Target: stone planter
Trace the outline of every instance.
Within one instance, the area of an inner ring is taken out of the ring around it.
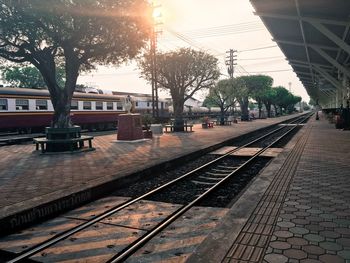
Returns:
[[[46,151],[49,152],[60,152],[76,150],[78,149],[78,143],[77,139],[81,137],[81,127],[79,126],[72,126],[74,127],[62,128],[58,128],[46,127],[45,131],[46,135],[47,143]]]

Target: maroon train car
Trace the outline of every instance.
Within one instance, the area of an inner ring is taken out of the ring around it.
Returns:
[[[35,130],[39,131],[50,125],[53,113],[53,107],[47,90],[40,90],[21,88],[0,88],[0,131],[12,131],[29,132]],[[125,112],[123,105],[124,97],[113,95],[97,94],[81,93],[75,92],[71,104],[71,114],[73,123],[80,126],[84,129],[101,129],[115,128],[117,123],[118,115]]]

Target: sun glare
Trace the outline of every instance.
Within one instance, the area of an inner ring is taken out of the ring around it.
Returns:
[[[153,15],[152,13],[153,18],[155,18],[156,19],[161,17],[162,15],[161,10],[159,8],[155,8],[153,11]]]

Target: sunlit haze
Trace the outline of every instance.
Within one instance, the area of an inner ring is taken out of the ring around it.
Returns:
[[[210,0],[159,0],[153,4],[161,7],[153,14],[161,19],[162,24],[159,28],[163,31],[158,36],[158,49],[164,51],[176,49],[180,47],[190,47],[207,51],[219,58],[222,78],[228,78],[225,63],[225,52],[231,49],[237,50],[237,64],[234,76],[261,74],[270,75],[274,80],[274,86],[283,86],[291,90],[294,95],[302,96],[303,100],[308,101],[309,97],[282,53],[259,18],[253,14],[253,8],[248,0],[220,0],[216,1]],[[99,67],[98,70],[79,77],[78,83],[91,85],[106,90],[113,90],[131,92],[151,93],[151,85],[140,77],[140,71],[135,62],[131,62],[118,68],[112,67]],[[194,96],[200,99],[204,99],[205,93],[201,93]],[[166,92],[161,92],[161,96],[167,96]]]

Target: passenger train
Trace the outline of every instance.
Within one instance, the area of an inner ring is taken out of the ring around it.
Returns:
[[[129,94],[133,103],[133,112],[144,114],[152,114],[152,99],[150,95],[146,94],[119,92],[113,92],[109,94],[104,94],[100,91],[91,93],[75,92],[71,104],[71,118],[73,123],[82,127],[82,129],[97,130],[115,129],[117,125],[118,115],[125,113],[124,104],[125,99]],[[15,88],[7,87],[0,87],[0,132],[7,132],[12,131],[22,133],[40,132],[51,123],[53,111],[53,106],[51,102],[48,90],[40,89]],[[184,117],[189,118],[197,118],[205,116],[216,116],[219,112],[219,108],[191,107],[185,105],[184,110]],[[172,116],[172,111],[171,100],[160,98],[158,102],[159,116],[164,122]]]
[[[43,131],[44,127],[50,126],[54,109],[50,99],[48,90],[43,90],[20,88],[0,88],[0,132],[9,131],[16,131],[22,133],[27,133],[39,131]],[[119,114],[126,113],[124,107],[124,101],[127,95],[123,94],[116,95],[98,94],[75,92],[71,104],[71,118],[73,123],[82,127],[82,129],[87,129],[91,130],[95,129],[100,130],[116,128],[118,116]],[[139,97],[131,95],[133,103],[133,112],[145,113],[149,113],[153,106],[149,103],[150,98]],[[164,100],[159,100],[159,108],[161,108],[163,116],[168,115],[168,102]]]

